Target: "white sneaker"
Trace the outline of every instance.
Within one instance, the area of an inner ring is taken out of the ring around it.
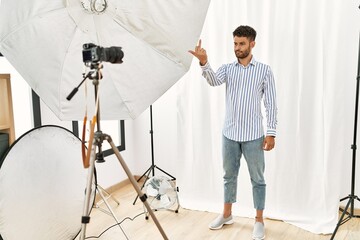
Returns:
[[[255,240],[261,240],[265,239],[265,228],[263,223],[259,222],[255,222],[255,225],[254,226],[252,238]]]
[[[233,224],[234,222],[231,214],[229,217],[225,218],[224,219],[223,214],[220,214],[218,217],[209,224],[209,228],[212,230],[217,230],[222,228],[224,226],[222,225],[229,224]]]

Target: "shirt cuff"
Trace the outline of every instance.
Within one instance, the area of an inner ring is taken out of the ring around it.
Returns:
[[[208,69],[210,66],[209,62],[207,61],[205,65],[202,66],[202,64],[201,66],[199,62],[199,64],[201,68],[203,71]]]
[[[266,133],[266,136],[271,136],[276,137],[276,129],[268,129]]]

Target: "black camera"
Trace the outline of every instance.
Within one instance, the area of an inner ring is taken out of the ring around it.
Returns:
[[[105,61],[106,62],[121,64],[123,62],[122,60],[124,56],[124,54],[121,47],[114,47],[114,46],[107,48],[102,47],[98,46],[92,43],[86,43],[88,44],[83,44],[83,53],[82,51],[83,57],[83,62],[86,63],[96,63]]]

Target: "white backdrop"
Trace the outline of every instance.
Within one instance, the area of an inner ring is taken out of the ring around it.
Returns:
[[[234,61],[232,31],[239,25],[251,25],[258,31],[257,42],[253,52],[256,59],[270,65],[273,70],[277,86],[279,114],[278,134],[276,140],[276,150],[266,154],[267,203],[265,215],[272,218],[280,219],[315,233],[331,233],[336,225],[339,199],[345,191],[346,195],[350,193],[349,177],[350,173],[355,91],[357,73],[360,13],[357,1],[314,1],[310,0],[234,1],[212,0],[201,37],[203,46],[207,51],[211,65],[216,69],[223,63]],[[177,102],[178,160],[182,167],[178,168],[177,175],[182,207],[193,209],[221,212],[223,200],[221,147],[221,133],[224,114],[224,86],[211,88],[202,77],[198,62],[194,60],[191,70],[179,85]],[[238,203],[234,205],[233,215],[254,217],[250,182],[245,162],[243,159],[239,180]]]

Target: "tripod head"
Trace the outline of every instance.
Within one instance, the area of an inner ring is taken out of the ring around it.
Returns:
[[[101,69],[103,69],[103,66],[101,62],[94,62],[96,63],[90,62],[92,63],[85,63],[85,65],[89,67],[90,71],[88,72],[86,76],[91,80],[95,81],[103,79],[102,78]]]
[[[101,63],[85,63],[86,66],[90,68],[90,70],[87,74],[83,73],[83,79],[78,86],[74,88],[71,92],[66,98],[69,102],[71,100],[78,91],[80,87],[84,82],[85,80],[89,78],[89,79],[93,80],[93,84],[97,87],[98,83],[98,80],[102,79],[101,68],[102,70],[103,66]],[[95,97],[96,99],[96,96]]]

